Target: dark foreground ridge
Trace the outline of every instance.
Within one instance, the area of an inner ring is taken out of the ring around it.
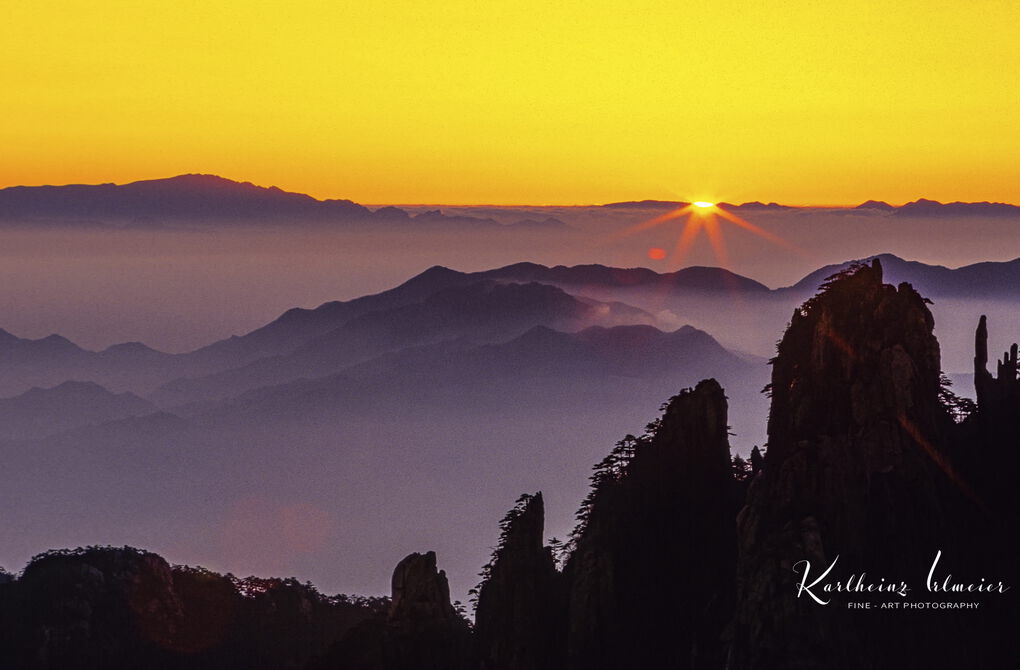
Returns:
[[[718,383],[709,379],[672,397],[643,436],[626,436],[594,470],[591,491],[578,513],[578,525],[567,544],[545,543],[542,493],[522,496],[501,523],[500,541],[476,591],[475,626],[451,603],[447,581],[434,553],[412,554],[396,565],[391,599],[326,597],[293,580],[240,580],[195,568],[171,567],[158,555],[131,549],[95,548],[44,554],[17,576],[0,575],[0,667],[25,669],[218,668],[341,670],[615,670],[625,668],[748,670],[1011,667],[1017,657],[1017,524],[1014,484],[1020,450],[1015,423],[1020,401],[1016,344],[990,372],[986,319],[977,326],[975,356],[976,404],[954,396],[941,373],[939,349],[926,301],[908,284],[883,284],[881,264],[876,260],[833,275],[818,294],[795,311],[773,362],[767,452],[753,451],[749,464],[730,456],[726,396]],[[926,577],[937,555],[934,580],[940,584],[1003,583],[1013,588],[1004,593],[931,591]],[[824,589],[837,584],[907,584],[907,591]],[[946,604],[978,602],[977,609],[905,609],[909,603]],[[832,564],[830,576],[814,582]]]

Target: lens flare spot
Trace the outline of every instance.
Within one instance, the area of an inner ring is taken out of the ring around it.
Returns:
[[[654,247],[648,250],[647,254],[650,259],[655,260],[662,260],[666,258],[667,254],[665,249]]]

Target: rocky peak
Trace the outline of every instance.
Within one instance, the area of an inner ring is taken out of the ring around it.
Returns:
[[[28,658],[44,659],[43,667],[82,668],[101,658],[109,668],[135,662],[142,665],[159,656],[162,650],[171,646],[183,616],[182,605],[174,589],[171,569],[165,560],[156,554],[125,547],[121,548],[95,548],[50,552],[34,558],[17,582],[20,601],[26,604],[17,623],[25,632],[18,641],[25,649],[14,654],[31,667]]]
[[[918,583],[938,549],[956,556],[954,541],[962,495],[947,453],[952,423],[940,400],[940,357],[927,302],[907,283],[896,287],[883,283],[879,260],[850,268],[830,278],[819,293],[795,311],[773,362],[767,454],[738,519],[738,605],[733,628],[732,668],[894,667],[922,663],[921,658],[953,657],[953,650],[925,651],[921,641],[939,626],[926,631],[910,623],[894,628],[901,639],[894,641],[881,617],[856,618],[839,594],[828,607],[796,594],[794,566],[809,560],[815,577],[839,557],[833,580],[864,572]],[[878,657],[892,649],[899,649],[904,657]]]
[[[476,646],[483,667],[487,670],[551,670],[562,667],[562,658],[565,641],[565,604],[561,574],[557,571],[550,547],[543,546],[544,508],[542,493],[523,495],[503,520],[501,539],[491,562],[483,571],[484,580],[478,591],[475,632]]]
[[[929,442],[939,421],[940,349],[933,332],[934,321],[924,299],[907,283],[896,287],[882,283],[882,266],[876,258],[870,265],[855,265],[829,279],[820,293],[795,311],[773,362],[772,401],[769,424],[769,461],[780,462],[791,456],[803,439],[856,431],[884,430],[886,424],[898,424],[901,430],[911,431],[924,425]]]
[[[1015,537],[1020,525],[1020,521],[1012,511],[1015,507],[1015,486],[1012,477],[1003,473],[1016,473],[1020,466],[1020,451],[1017,447],[1016,417],[1020,412],[1020,363],[1018,359],[1018,346],[1015,342],[997,363],[994,376],[988,369],[989,360],[987,318],[981,315],[976,332],[975,343],[975,386],[977,405],[959,428],[956,450],[957,460],[961,463],[969,482],[974,488],[974,494],[996,523],[1004,524],[1006,530],[995,533]],[[1003,555],[1013,555],[1014,551],[1010,550]]]
[[[999,411],[1007,408],[1020,406],[1020,380],[1017,375],[1020,371],[1020,363],[1018,363],[1018,345],[1014,342],[1009,350],[1004,353],[1002,359],[997,362],[995,376],[988,371],[989,356],[988,345],[987,316],[981,315],[975,337],[975,386],[979,407],[985,411]]]
[[[400,622],[455,620],[457,615],[450,602],[449,586],[445,571],[437,569],[437,558],[434,550],[423,553],[412,553],[398,563],[392,577],[392,602],[389,613],[389,621]]]
[[[661,419],[650,425],[646,436],[625,439],[595,470],[593,491],[580,514],[582,520],[566,570],[569,586],[568,668],[672,667],[718,667],[721,663],[721,633],[731,609],[730,587],[734,561],[732,479],[727,432],[727,404],[721,386],[708,379],[670,399]],[[668,646],[655,642],[670,639]]]
[[[475,670],[469,625],[450,604],[448,581],[444,571],[437,569],[437,558],[434,551],[423,553],[412,553],[398,563],[393,573],[391,606],[385,618],[365,621],[352,629],[334,645],[323,658],[309,666],[309,670],[334,670],[350,668],[360,670]]]

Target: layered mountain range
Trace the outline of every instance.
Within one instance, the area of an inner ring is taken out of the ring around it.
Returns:
[[[272,363],[300,369],[304,361],[345,349],[335,365],[346,364],[342,356],[369,357],[389,350],[436,341],[464,338],[474,341],[509,338],[539,324],[571,332],[589,325],[651,324],[666,329],[685,318],[725,340],[736,337],[732,322],[754,318],[779,332],[793,307],[810,295],[829,276],[855,261],[819,268],[792,286],[775,289],[720,268],[692,267],[664,274],[643,268],[618,268],[596,265],[550,267],[526,262],[486,271],[467,273],[436,266],[388,291],[351,300],[328,302],[314,309],[294,308],[268,324],[243,335],[224,339],[186,354],[165,354],[137,342],[119,344],[97,352],[85,350],[57,334],[31,341],[0,329],[0,391],[8,395],[36,386],[51,386],[71,379],[94,381],[112,389],[146,393],[176,378],[192,378],[240,368],[260,359],[295,356],[290,363]],[[981,263],[953,269],[921,263],[879,254],[891,282],[910,280],[935,302],[958,299],[1020,303],[1020,261]],[[751,346],[737,348],[767,357],[769,347]],[[762,335],[762,340],[775,341],[771,331]]]
[[[737,423],[744,451],[760,441],[764,405],[756,392],[765,383],[764,344],[728,350],[708,333],[721,333],[723,343],[772,340],[794,305],[845,264],[818,269],[793,286],[774,290],[723,269],[694,267],[668,273],[594,265],[566,267],[521,263],[492,270],[464,273],[437,266],[388,291],[348,301],[326,303],[314,309],[292,309],[265,326],[185,354],[166,354],[137,343],[119,344],[98,352],[85,350],[57,335],[30,341],[0,330],[0,402],[0,414],[7,417],[0,438],[12,439],[40,438],[96,424],[167,412],[204,426],[239,423],[233,416],[255,412],[267,423],[291,424],[313,414],[308,407],[354,413],[378,397],[420,398],[419,405],[458,393],[476,403],[504,397],[526,405],[538,387],[566,401],[570,393],[586,394],[585,385],[606,386],[610,379],[643,386],[642,397],[648,400],[674,382],[689,383],[712,372],[728,383],[731,398],[749,419]],[[997,300],[1007,312],[1014,303],[1020,262],[979,264],[951,270],[883,255],[886,276],[895,282],[907,278],[938,303],[977,297]],[[968,319],[974,308],[945,315],[951,325]],[[964,346],[956,345],[948,358],[970,360]],[[969,384],[971,377],[957,365],[953,378]],[[992,321],[1012,323],[992,309]],[[684,317],[701,328],[679,324]]]
[[[375,555],[416,550],[426,540],[447,560],[453,591],[462,601],[485,554],[492,517],[521,490],[546,490],[551,533],[563,536],[572,524],[572,502],[583,496],[587,481],[577,463],[595,459],[607,435],[638,434],[662,399],[709,376],[726,388],[732,446],[743,456],[766,441],[768,355],[798,304],[841,265],[821,270],[792,287],[776,290],[722,269],[694,267],[668,273],[594,265],[554,266],[520,263],[490,270],[462,272],[436,266],[382,293],[287,311],[263,327],[184,354],[166,354],[134,342],[90,352],[57,335],[32,341],[0,332],[0,441],[8,471],[1,493],[9,524],[0,528],[0,562],[20,565],[41,548],[98,542],[174,549],[185,560],[250,572],[303,574],[325,587],[380,592],[383,579]],[[982,264],[953,270],[882,256],[885,277],[897,283],[916,275],[920,289],[933,298],[942,362],[964,396],[973,385],[972,331],[981,313],[988,314],[992,338],[1018,327],[1011,289],[1018,262]],[[340,536],[359,549],[342,549]]]
[[[0,583],[0,659],[22,668],[147,667],[163,668],[456,669],[516,670],[642,667],[725,669],[927,667],[936,669],[1006,667],[1016,658],[1016,521],[1010,476],[1019,465],[1014,418],[1020,407],[1020,371],[1015,344],[990,371],[988,319],[975,324],[973,367],[977,403],[955,396],[943,379],[935,321],[924,297],[910,284],[887,285],[880,260],[839,271],[795,311],[772,363],[766,451],[753,450],[749,463],[732,455],[728,426],[734,417],[723,385],[710,378],[675,393],[641,435],[627,435],[596,466],[567,543],[546,542],[549,492],[523,495],[501,523],[499,540],[481,575],[473,629],[452,601],[450,583],[439,563],[456,564],[456,552],[411,552],[394,570],[389,601],[325,598],[293,582],[237,578],[170,566],[153,554],[134,550],[93,548],[38,556],[19,576]],[[509,343],[479,344],[472,373],[495,366],[505,375],[529,368],[563,377],[565,368],[619,364],[615,356],[593,365],[619,342],[633,350],[655,341],[659,357],[673,350],[651,326],[591,327],[569,335],[539,324]],[[536,342],[553,342],[548,360],[521,361]],[[670,335],[689,348],[688,336],[711,348],[711,339],[692,329]],[[303,401],[315,395],[311,388],[284,386],[279,393]],[[559,420],[577,429],[585,420],[575,413]],[[247,422],[266,412],[253,400]]]
[[[251,225],[273,222],[293,225],[302,223],[359,224],[405,223],[483,227],[506,226],[491,218],[444,214],[439,210],[426,210],[413,214],[406,209],[390,206],[372,209],[345,199],[317,199],[305,194],[289,192],[276,187],[263,187],[207,174],[185,174],[168,178],[139,181],[121,185],[112,184],[45,186],[17,186],[0,189],[0,221],[40,224],[87,223],[98,225],[149,227],[199,221]],[[1020,207],[1007,203],[965,202],[942,203],[922,198],[898,207],[879,201],[868,201],[852,209],[904,216],[977,216],[1020,217]],[[601,207],[614,210],[675,208],[685,206],[687,202],[647,200],[606,204]],[[774,203],[748,202],[740,204],[720,203],[720,207],[735,211],[781,211],[799,209]],[[519,219],[512,224],[534,229],[557,229],[566,224],[553,217]]]
[[[308,195],[285,191],[275,187],[262,187],[209,174],[185,174],[169,178],[140,181],[122,185],[111,184],[48,186],[17,186],[0,189],[0,222],[39,225],[59,225],[66,224],[139,228],[171,226],[197,222],[243,225],[288,224],[414,224],[438,226],[498,227],[502,225],[491,219],[459,216],[445,216],[436,209],[412,215],[402,209],[390,206],[371,209],[348,200],[336,199],[319,200]],[[534,229],[562,227],[563,223],[553,218],[543,220],[521,219],[521,226]]]
[[[763,415],[765,402],[758,392],[768,379],[764,359],[732,352],[700,328],[663,322],[650,312],[615,299],[602,300],[529,277],[537,266],[521,266],[491,273],[462,273],[437,266],[383,293],[308,309],[291,309],[264,327],[185,354],[165,354],[133,342],[92,353],[58,336],[29,341],[6,333],[0,341],[1,441],[10,474],[2,488],[8,516],[19,521],[0,530],[6,565],[26,560],[40,544],[56,547],[60,537],[156,547],[174,545],[214,566],[250,564],[249,570],[340,574],[331,566],[342,559],[360,591],[378,591],[381,577],[371,550],[339,551],[326,540],[341,533],[358,546],[379,548],[442,532],[450,544],[476,547],[457,569],[453,589],[461,598],[470,585],[471,567],[484,555],[486,520],[516,488],[551,486],[570,463],[593,456],[600,436],[641,428],[647,409],[676,388],[713,373],[733,384],[733,400],[749,407],[748,417]],[[456,516],[429,514],[429,508],[453,509],[470,490],[478,494],[477,506]],[[586,476],[577,470],[561,494],[565,501],[583,491]],[[734,427],[750,442],[756,428],[750,419]],[[505,479],[495,486],[486,481],[493,470],[503,472]],[[566,426],[562,416],[582,416],[582,426]],[[315,522],[295,518],[296,510],[309,511]],[[327,476],[332,487],[308,487]],[[562,509],[561,524],[569,524],[570,509]],[[265,527],[277,538],[263,543]]]

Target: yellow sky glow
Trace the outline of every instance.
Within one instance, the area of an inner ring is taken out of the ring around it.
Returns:
[[[627,199],[772,200],[792,204],[853,204],[871,197],[898,203],[915,199],[1020,201],[1020,95],[1018,91],[1020,3],[1006,1],[786,2],[475,2],[447,2],[7,2],[0,21],[0,90],[4,91],[0,129],[0,186],[19,184],[121,182],[201,171],[326,197],[345,197],[368,203],[462,203],[585,204]]]

